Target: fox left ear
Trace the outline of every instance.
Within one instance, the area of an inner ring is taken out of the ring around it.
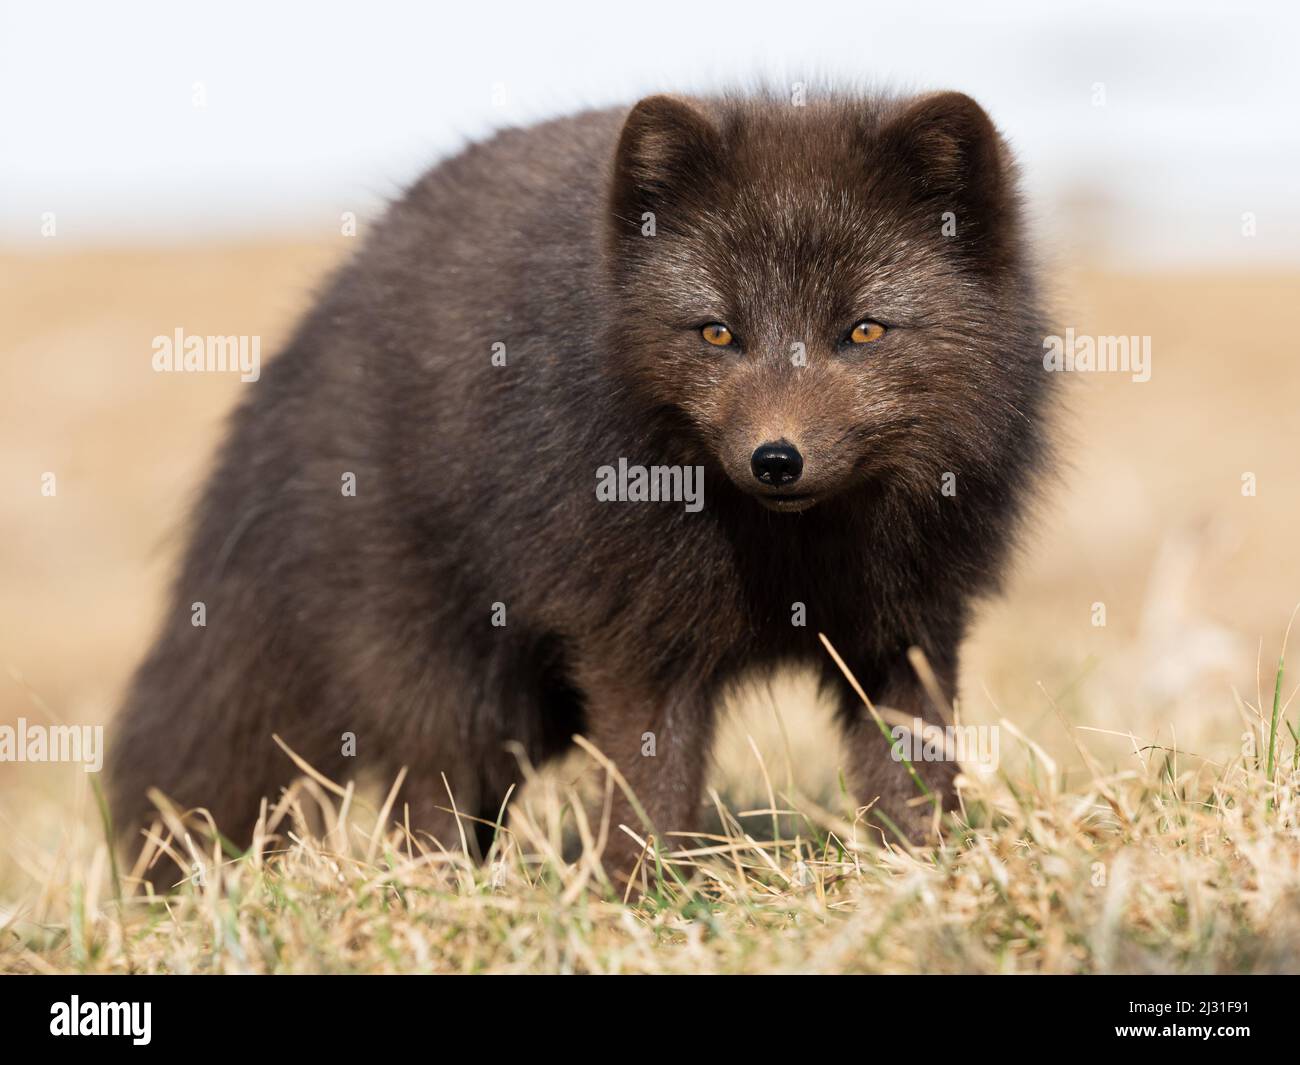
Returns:
[[[938,227],[947,212],[951,212],[954,234],[962,245],[988,253],[997,253],[1012,238],[1009,229],[1015,224],[1014,197],[1014,169],[1009,152],[987,113],[972,98],[960,92],[943,92],[922,97],[911,104],[881,130],[877,158],[894,161],[911,194],[937,213],[933,222]]]
[[[708,116],[693,101],[670,95],[657,95],[645,98],[632,108],[624,123],[615,156],[611,204],[614,233],[636,233],[644,223],[643,214],[668,209],[688,196],[701,194],[710,179],[719,148],[719,134]]]

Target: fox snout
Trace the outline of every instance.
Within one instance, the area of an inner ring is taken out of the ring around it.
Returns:
[[[707,420],[716,452],[733,483],[770,510],[801,510],[840,491],[851,475],[855,461],[850,442],[857,419],[852,388],[845,374],[811,369],[796,373],[786,366],[768,365],[755,368],[731,381]]]
[[[803,457],[795,446],[783,440],[774,443],[764,443],[756,449],[751,457],[751,469],[755,478],[760,484],[776,488],[782,488],[799,480],[803,469]]]

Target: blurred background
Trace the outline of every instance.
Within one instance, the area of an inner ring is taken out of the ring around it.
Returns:
[[[1072,374],[1060,429],[1067,466],[1036,516],[1006,598],[988,604],[967,650],[961,710],[969,721],[1009,721],[1068,765],[1077,764],[1068,723],[1106,766],[1124,766],[1138,746],[1156,741],[1214,761],[1234,757],[1259,686],[1269,691],[1283,633],[1300,596],[1298,437],[1300,370],[1294,321],[1300,290],[1299,9],[1252,3],[877,4],[873,3],[404,4],[3,3],[0,21],[0,722],[108,723],[127,676],[149,641],[189,507],[242,385],[233,375],[153,373],[151,338],[170,333],[261,335],[265,354],[283,341],[327,270],[350,253],[382,206],[433,161],[493,129],[663,90],[700,90],[762,79],[783,90],[830,80],[905,89],[958,88],[982,101],[1020,154],[1061,331],[1151,337],[1152,378]],[[808,687],[796,679],[741,702],[719,758],[719,781],[743,792],[757,781],[747,733],[814,793],[832,780],[839,754]],[[32,835],[37,795],[85,808],[88,777],[79,768],[0,765],[0,834]],[[44,474],[56,474],[57,495],[42,494]]]

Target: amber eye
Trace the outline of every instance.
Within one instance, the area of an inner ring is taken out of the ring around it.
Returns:
[[[853,329],[850,335],[850,341],[855,344],[867,344],[879,340],[886,333],[886,328],[878,322],[868,319],[858,323]]]
[[[733,341],[733,336],[728,327],[720,323],[711,323],[701,328],[701,334],[707,343],[716,346],[730,346]]]

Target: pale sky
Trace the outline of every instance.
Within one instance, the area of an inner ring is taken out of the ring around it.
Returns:
[[[1300,260],[1300,55],[1300,6],[1262,3],[969,3],[778,2],[478,3],[22,2],[0,2],[0,242],[39,241],[43,213],[56,213],[60,239],[74,244],[337,231],[339,212],[371,213],[438,157],[495,127],[659,91],[704,88],[764,76],[779,85],[827,75],[899,88],[959,88],[980,100],[1011,139],[1026,166],[1032,203],[1044,228],[1065,228],[1120,263],[1195,266],[1219,261],[1248,267]],[[1247,211],[1256,216],[1257,236],[1243,239],[1240,220]]]

